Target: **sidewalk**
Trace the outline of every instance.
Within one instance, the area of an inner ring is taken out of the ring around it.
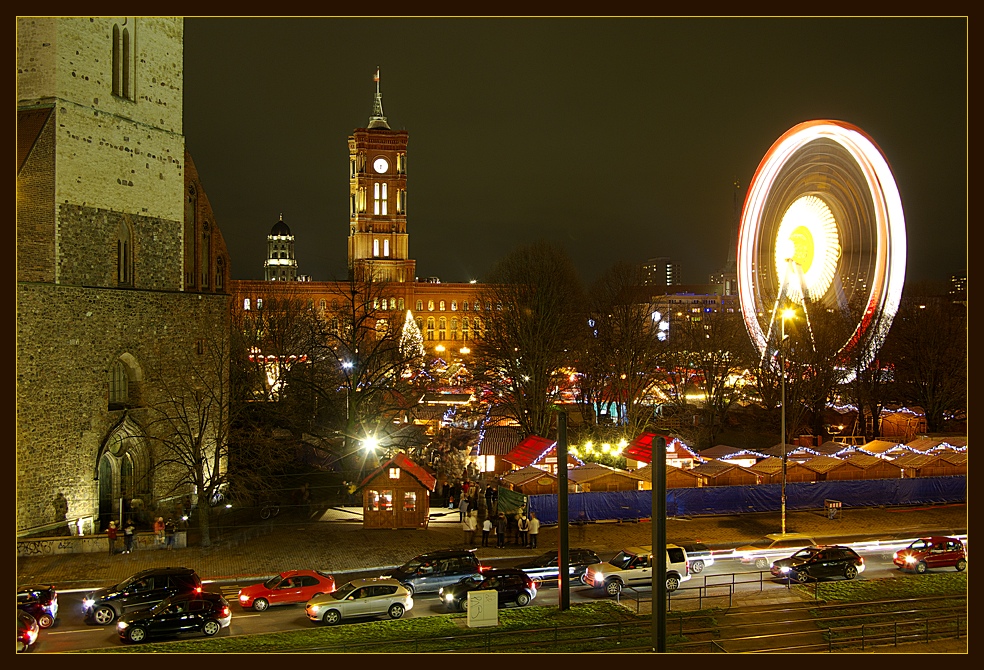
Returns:
[[[465,546],[457,510],[433,509],[429,528],[417,530],[362,529],[361,508],[335,507],[309,520],[281,516],[260,525],[260,535],[244,540],[226,531],[211,548],[191,547],[173,550],[149,549],[116,556],[101,553],[50,555],[17,558],[17,584],[51,583],[61,590],[88,588],[115,583],[140,570],[151,567],[180,566],[194,567],[205,581],[221,581],[247,577],[267,577],[288,569],[312,568],[334,573],[385,569],[400,565],[417,554],[438,549]],[[966,505],[944,505],[925,507],[848,509],[838,518],[830,521],[820,510],[787,512],[787,531],[805,533],[822,543],[912,537],[930,533],[957,534],[967,533]],[[701,542],[715,548],[731,548],[779,530],[779,513],[758,513],[734,516],[707,516],[667,519],[666,538],[669,543]],[[625,547],[651,544],[652,525],[646,521],[638,523],[594,523],[569,529],[569,546],[590,548],[603,555]],[[501,558],[517,559],[558,548],[560,532],[556,526],[542,527],[537,551],[511,545],[503,549],[478,547],[477,556],[484,562]]]

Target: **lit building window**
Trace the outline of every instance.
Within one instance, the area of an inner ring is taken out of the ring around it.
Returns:
[[[434,302],[435,301],[431,300],[429,301],[428,302],[428,311],[433,311],[434,309]]]
[[[373,256],[378,258],[379,254],[379,240],[374,238],[373,243]]]
[[[426,338],[428,340],[434,340],[434,334],[435,320],[432,316],[427,319]]]
[[[417,300],[416,303],[416,311],[423,311],[423,301],[421,300]]]
[[[245,298],[243,302],[243,309],[247,311],[251,309],[251,302],[249,298]]]
[[[456,311],[457,309],[457,301],[451,301],[451,311]]]
[[[404,495],[403,512],[412,512],[416,511],[416,500],[417,494],[413,491],[405,491]]]
[[[440,311],[445,311],[445,301],[443,300],[442,299],[439,303],[439,307]]]
[[[384,239],[383,250],[383,256],[385,257],[389,257],[390,253],[390,240],[388,239]]]
[[[400,479],[400,468],[396,467],[391,467],[388,471],[389,479]]]
[[[403,311],[405,307],[404,306],[404,298],[399,298],[398,301],[398,310]]]

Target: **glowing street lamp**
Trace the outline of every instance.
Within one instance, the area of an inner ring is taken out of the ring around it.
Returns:
[[[794,317],[795,311],[787,308],[781,312],[781,336],[779,349],[781,374],[781,433],[782,455],[781,484],[781,533],[786,534],[786,479],[787,465],[786,432],[785,382],[786,372],[784,348],[786,338],[785,329],[786,320]]]

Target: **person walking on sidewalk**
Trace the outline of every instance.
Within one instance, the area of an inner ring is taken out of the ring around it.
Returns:
[[[135,534],[135,529],[132,520],[128,520],[124,529],[124,549],[123,553],[128,554],[133,550]]]
[[[482,534],[482,547],[489,547],[489,538],[492,528],[492,523],[491,518],[487,514],[483,523]]]
[[[467,517],[469,509],[469,503],[467,495],[463,491],[460,496],[460,500],[458,508],[459,510],[459,520],[464,522]]]
[[[495,525],[497,548],[504,548],[505,544],[505,540],[508,524],[504,513],[500,512],[497,516]]]
[[[463,539],[465,547],[472,547],[474,543],[474,534],[476,529],[477,513],[474,515],[465,512],[463,518],[462,525],[463,535]]]
[[[117,529],[114,521],[110,521],[107,531],[108,542],[109,548],[109,554],[113,556],[116,552],[115,549],[115,545],[117,538]]]
[[[529,522],[529,544],[530,548],[537,548],[537,543],[538,535],[540,527],[540,523],[536,516],[536,514],[531,512]]]

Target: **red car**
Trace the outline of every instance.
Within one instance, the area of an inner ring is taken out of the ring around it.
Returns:
[[[899,569],[914,571],[921,574],[932,568],[954,567],[958,572],[966,569],[967,563],[964,545],[959,539],[948,537],[938,537],[919,538],[908,547],[894,553],[893,562]]]
[[[271,605],[291,603],[305,603],[315,596],[333,592],[336,587],[332,576],[316,570],[294,570],[281,573],[263,583],[252,585],[239,590],[239,603],[244,608],[251,608],[257,611],[264,611]]]

